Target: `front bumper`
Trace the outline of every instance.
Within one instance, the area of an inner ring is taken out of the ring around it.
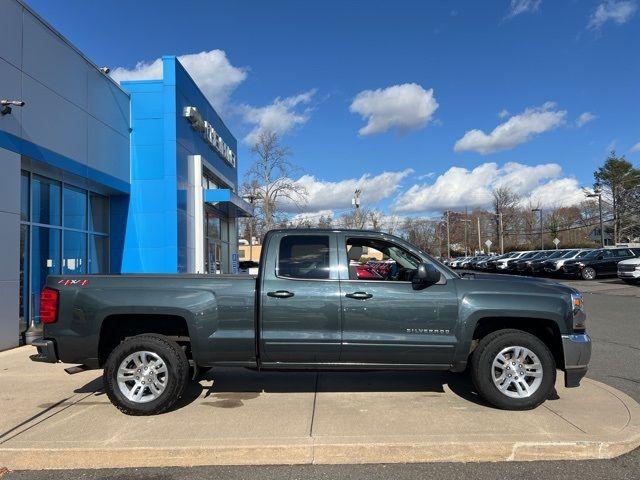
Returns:
[[[30,356],[30,360],[37,362],[52,363],[56,363],[59,361],[56,352],[55,344],[53,340],[38,339],[32,342],[33,346],[37,347],[38,352],[35,354]]]
[[[581,270],[581,267],[577,265],[572,264],[570,265],[563,265],[561,269],[564,274],[572,275],[579,274]]]
[[[618,270],[617,275],[619,278],[634,279],[640,279],[640,270],[628,271],[624,271]]]
[[[578,387],[582,378],[586,375],[591,355],[591,338],[586,334],[574,334],[572,335],[562,335],[563,350],[565,370],[565,387],[569,388],[574,387]]]

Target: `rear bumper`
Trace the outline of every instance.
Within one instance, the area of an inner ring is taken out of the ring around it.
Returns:
[[[53,363],[57,363],[59,360],[57,356],[56,351],[55,344],[53,340],[40,339],[32,342],[33,346],[37,347],[38,352],[35,354],[30,356],[31,360],[36,362]]]
[[[579,386],[581,379],[586,375],[591,355],[591,340],[589,336],[585,334],[575,334],[573,335],[562,335],[563,351],[565,367],[565,387],[569,388]]]

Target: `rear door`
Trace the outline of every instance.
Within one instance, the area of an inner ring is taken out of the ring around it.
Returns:
[[[263,255],[262,282],[260,293],[260,347],[262,363],[292,363],[299,364],[338,361],[340,355],[341,339],[340,296],[336,254],[336,239],[333,233],[310,232],[309,234],[297,232],[290,234],[279,232],[270,237],[267,254]]]

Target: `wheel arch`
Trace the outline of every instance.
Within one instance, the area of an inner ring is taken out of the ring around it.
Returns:
[[[157,334],[165,336],[179,344],[183,348],[189,359],[193,357],[191,334],[186,315],[175,312],[161,314],[155,313],[116,313],[105,316],[101,323],[98,346],[98,359],[99,367],[103,367],[109,355],[117,345],[127,338],[143,334]]]

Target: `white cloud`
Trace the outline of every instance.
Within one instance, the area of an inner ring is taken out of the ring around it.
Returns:
[[[471,170],[460,167],[452,167],[430,183],[414,185],[396,197],[394,204],[395,211],[408,213],[427,212],[456,208],[489,207],[492,201],[492,192],[496,187],[506,186],[524,198],[531,198],[545,206],[568,205],[576,203],[583,195],[577,180],[573,178],[561,177],[562,170],[560,165],[553,163],[530,166],[513,162],[507,163],[501,167],[492,162],[482,164]]]
[[[506,122],[499,125],[489,134],[477,129],[467,131],[463,137],[457,141],[453,150],[457,152],[468,151],[474,151],[484,154],[510,149],[519,144],[527,142],[535,135],[556,128],[564,122],[567,114],[566,110],[557,110],[554,102],[547,102],[540,107],[527,108],[523,113],[510,117]]]
[[[328,209],[314,212],[305,212],[299,213],[291,217],[291,223],[295,225],[300,225],[308,222],[313,226],[317,225],[321,217],[330,218],[335,220],[335,214],[333,210]]]
[[[506,18],[511,18],[521,14],[528,13],[532,13],[538,11],[541,4],[541,0],[511,0],[508,13]]]
[[[576,121],[576,126],[581,127],[587,123],[595,119],[596,115],[590,112],[585,112],[580,115]]]
[[[204,51],[199,53],[183,55],[177,57],[187,71],[192,77],[212,105],[219,111],[223,111],[229,97],[235,88],[246,79],[247,69],[233,66],[229,61],[224,51],[215,49],[210,51]],[[111,77],[118,82],[125,80],[149,80],[162,78],[162,59],[158,58],[148,63],[143,61],[137,63],[133,70],[122,67],[115,68],[111,73]]]
[[[384,172],[377,175],[365,174],[358,178],[352,178],[334,182],[321,180],[311,175],[305,175],[296,181],[307,190],[308,196],[307,203],[304,207],[305,212],[318,212],[323,210],[342,209],[351,208],[352,197],[356,189],[360,189],[362,193],[360,198],[362,206],[374,206],[380,201],[394,195],[400,187],[400,183],[414,171],[410,169],[400,171]],[[294,204],[282,205],[286,211],[294,212],[299,210]]]
[[[399,134],[404,134],[422,127],[426,125],[439,105],[433,94],[433,89],[426,90],[421,86],[415,83],[406,83],[381,89],[360,91],[356,96],[350,106],[350,112],[360,114],[368,123],[358,131],[361,136],[383,133],[394,127]]]
[[[637,9],[637,5],[635,1],[627,0],[608,0],[598,5],[598,6],[591,16],[588,24],[588,28],[594,30],[600,29],[607,22],[611,21],[619,25],[626,23],[633,15]]]
[[[630,152],[633,153],[640,152],[640,141],[633,146],[631,147]]]
[[[243,105],[239,107],[244,123],[254,124],[254,128],[245,136],[244,141],[249,144],[253,144],[261,133],[266,131],[277,133],[281,135],[293,128],[306,123],[309,117],[310,109],[308,106],[317,90],[313,89],[297,95],[284,98],[277,97],[271,104],[261,107],[255,107],[247,105]]]
[[[498,114],[499,118],[505,118],[509,116],[510,114],[510,112],[506,109],[502,109]]]

